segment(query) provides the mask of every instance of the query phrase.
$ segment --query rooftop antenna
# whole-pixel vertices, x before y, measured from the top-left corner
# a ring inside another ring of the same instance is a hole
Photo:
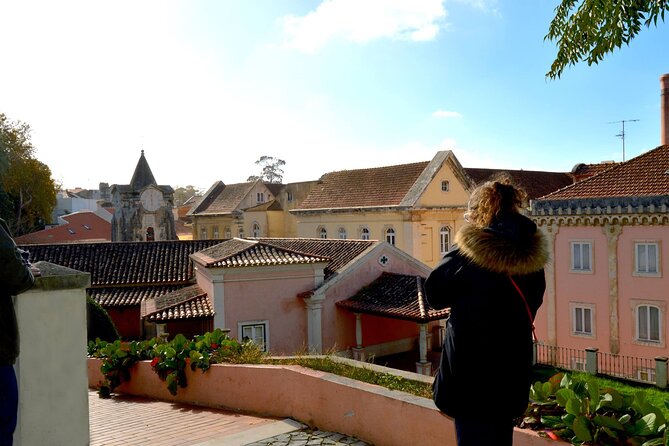
[[[628,122],[637,122],[640,120],[638,119],[631,119],[629,120],[624,120],[609,122],[609,124],[614,124],[621,123],[622,125],[622,129],[621,133],[617,134],[616,137],[618,137],[622,139],[622,160],[624,163],[625,159],[625,123]]]

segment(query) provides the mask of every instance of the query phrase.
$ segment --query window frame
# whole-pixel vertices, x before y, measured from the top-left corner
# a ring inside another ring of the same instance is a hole
[[[260,225],[256,222],[254,221],[252,225],[251,234],[252,232],[252,237],[257,238],[259,238],[261,235],[261,230]]]
[[[449,192],[450,190],[450,182],[447,180],[442,180],[441,183],[441,191],[444,192]]]
[[[263,347],[261,350],[265,352],[269,352],[270,341],[269,324],[269,320],[253,320],[249,321],[240,321],[237,323],[238,327],[238,340],[243,343],[243,329],[246,327],[251,327],[253,328],[261,326],[263,327],[264,343]]]
[[[360,239],[363,240],[370,240],[371,236],[371,232],[369,228],[365,226],[364,226],[360,228]]]
[[[265,202],[264,197],[264,192],[257,192],[257,203],[263,203]]]
[[[323,226],[319,226],[317,229],[317,234],[318,238],[323,239],[327,239],[327,229]]]
[[[570,311],[571,335],[577,337],[596,338],[596,316],[595,312],[596,308],[595,304],[579,302],[570,302]],[[578,329],[577,325],[579,317],[577,316],[578,310],[582,310],[580,318],[582,326],[581,330]],[[587,324],[585,316],[586,316],[586,310],[589,314],[589,318],[590,332],[585,330]]]
[[[213,234],[213,238],[215,239],[219,239],[219,227],[217,226],[213,226],[212,230]]]
[[[231,239],[232,237],[232,232],[230,227],[228,226],[227,225],[224,229],[224,238],[227,239]]]
[[[633,267],[633,275],[639,277],[661,277],[661,244],[655,240],[634,240],[633,256],[634,260]],[[654,261],[655,263],[655,271],[650,271],[648,270],[644,271],[640,270],[640,260],[639,250],[642,246],[646,248],[646,265],[649,265],[648,247],[650,246],[654,247],[655,251]]]
[[[206,226],[202,226],[201,228],[200,226],[200,239],[205,240],[207,239],[208,235],[208,231]]]
[[[451,234],[451,228],[447,225],[441,225],[439,231],[439,244],[440,254],[442,257],[450,250]],[[444,240],[446,235],[446,241]]]
[[[346,240],[347,238],[347,231],[345,227],[339,227],[337,231],[337,235],[338,239],[342,240]]]
[[[384,229],[384,237],[385,241],[391,245],[395,246],[396,244],[396,232],[394,228],[392,227],[388,227]]]
[[[664,329],[662,321],[665,313],[660,305],[646,302],[635,304],[634,310],[635,330],[635,342],[646,345],[661,346],[664,344],[664,340],[663,331]],[[641,336],[641,327],[640,321],[641,317],[640,310],[642,307],[657,310],[657,339],[652,339],[652,327],[651,312],[648,311],[646,318],[648,337],[643,339]]]
[[[594,274],[593,259],[594,259],[593,250],[594,244],[592,240],[571,240],[569,243],[569,255],[570,263],[569,265],[571,273],[588,274]],[[580,246],[580,259],[581,266],[584,262],[583,250],[583,246],[588,246],[588,269],[581,267],[577,268],[576,262],[575,249],[576,245]]]

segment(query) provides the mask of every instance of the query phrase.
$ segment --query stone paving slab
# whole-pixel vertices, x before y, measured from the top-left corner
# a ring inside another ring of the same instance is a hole
[[[318,430],[313,431],[306,429],[301,431],[287,433],[279,435],[259,441],[247,444],[246,446],[372,446],[371,444],[343,434],[334,432],[326,432]]]

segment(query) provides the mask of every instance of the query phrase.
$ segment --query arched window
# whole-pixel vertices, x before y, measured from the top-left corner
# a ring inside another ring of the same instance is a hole
[[[154,227],[148,227],[146,231],[146,241],[154,241],[155,239]]]
[[[232,238],[232,233],[230,227],[225,227],[224,230],[224,238],[228,239]]]
[[[443,180],[441,183],[441,190],[444,192],[448,192],[449,190],[450,185],[448,180]]]
[[[363,240],[369,240],[370,238],[370,230],[366,227],[362,227],[361,230],[360,238]]]
[[[213,232],[213,238],[215,239],[219,239],[219,231],[218,226],[214,226],[212,230]]]
[[[345,228],[344,227],[340,227],[339,229],[338,227],[338,238],[341,239],[346,239],[347,237],[347,233]]]
[[[396,240],[395,235],[395,230],[392,228],[387,228],[385,232],[385,236],[386,242],[392,245],[395,245]]]
[[[244,236],[244,229],[243,227],[239,227],[239,233],[238,237],[241,238],[245,237]]]
[[[205,227],[201,227],[200,232],[200,239],[204,240],[207,239],[207,228]]]
[[[256,222],[254,222],[252,226],[252,236],[256,238],[261,236],[261,232],[259,224]]]
[[[318,230],[318,234],[319,238],[324,239],[328,238],[327,237],[327,231],[325,227],[320,227]]]
[[[447,226],[442,226],[440,229],[440,253],[442,257],[449,251],[450,247],[450,228]]]
[[[660,308],[650,305],[639,305],[636,310],[637,314],[637,340],[656,343],[661,341],[661,313]]]

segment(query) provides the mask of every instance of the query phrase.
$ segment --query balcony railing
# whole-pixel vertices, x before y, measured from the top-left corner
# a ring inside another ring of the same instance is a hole
[[[582,350],[571,348],[555,346],[540,342],[535,342],[535,353],[536,363],[568,370],[578,371],[607,376],[637,382],[654,384],[662,389],[667,387],[667,357],[657,357],[653,359],[611,354],[599,352],[596,348]]]

